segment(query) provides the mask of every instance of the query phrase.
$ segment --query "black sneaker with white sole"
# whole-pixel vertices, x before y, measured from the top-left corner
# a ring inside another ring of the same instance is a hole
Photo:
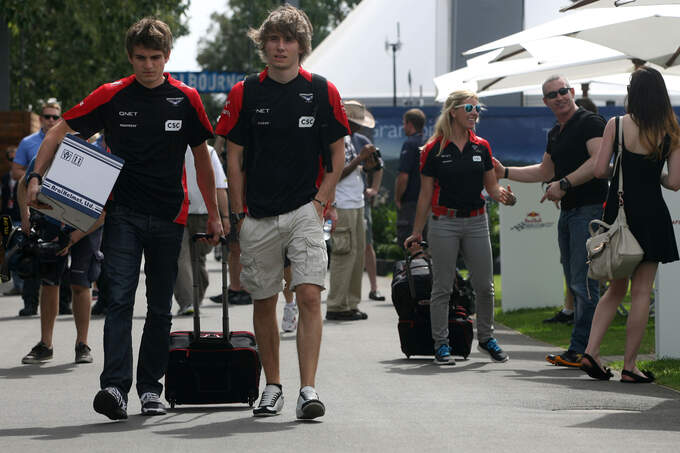
[[[144,392],[140,397],[141,407],[141,411],[142,415],[152,416],[159,415],[165,415],[167,411],[158,394],[151,392]]]
[[[53,357],[53,348],[48,348],[44,342],[40,341],[39,343],[35,345],[27,355],[22,358],[22,364],[36,364],[43,363],[52,359]]]
[[[306,386],[301,389],[296,408],[296,415],[298,419],[307,420],[315,419],[315,418],[323,416],[325,413],[325,405],[320,401],[317,393],[313,387],[309,386]]]
[[[86,343],[79,342],[75,348],[75,363],[80,364],[89,363],[93,363],[93,358],[91,354],[91,349]]]
[[[280,385],[272,384],[268,384],[263,390],[260,401],[259,406],[253,410],[253,416],[271,416],[278,415],[282,409],[284,404],[284,400],[282,392],[282,388]]]
[[[93,407],[95,411],[106,416],[112,420],[116,420],[127,419],[127,402],[118,388],[114,387],[106,387],[98,392],[95,397],[93,403]]]

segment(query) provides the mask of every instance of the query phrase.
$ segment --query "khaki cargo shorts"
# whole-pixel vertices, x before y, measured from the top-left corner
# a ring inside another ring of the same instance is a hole
[[[286,257],[290,260],[292,273],[291,290],[301,284],[313,284],[319,286],[323,291],[328,260],[325,242],[323,238],[323,224],[312,201],[290,212],[276,216],[257,219],[247,216],[244,220],[240,232],[241,262],[241,283],[250,294],[254,300],[261,300],[275,295],[283,289],[283,277],[284,261]]]

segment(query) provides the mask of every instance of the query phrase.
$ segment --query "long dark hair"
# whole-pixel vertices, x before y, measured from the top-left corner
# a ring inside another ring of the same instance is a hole
[[[658,71],[650,67],[644,66],[636,70],[631,74],[626,105],[626,110],[639,128],[641,144],[650,152],[650,156],[659,159],[663,156],[661,146],[666,134],[670,137],[670,149],[675,149],[680,141],[680,127],[671,105],[664,79]]]

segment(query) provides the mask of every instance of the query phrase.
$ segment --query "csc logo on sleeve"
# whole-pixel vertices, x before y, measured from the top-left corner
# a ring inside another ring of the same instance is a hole
[[[303,116],[299,118],[299,128],[309,128],[313,127],[315,119],[313,116]]]
[[[182,124],[182,120],[167,120],[165,123],[165,131],[175,132],[181,130]]]

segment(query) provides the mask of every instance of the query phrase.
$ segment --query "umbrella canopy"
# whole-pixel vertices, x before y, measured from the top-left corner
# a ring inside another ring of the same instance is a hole
[[[560,9],[561,12],[565,12],[571,10],[579,8],[593,8],[616,7],[626,7],[663,4],[680,4],[680,0],[580,0],[574,1],[571,5],[568,5]]]
[[[680,63],[680,5],[659,5],[622,8],[589,8],[571,13],[565,16],[464,52],[464,56],[504,48],[499,58],[503,58],[526,49],[526,45],[533,41],[561,35],[584,40],[614,49],[633,58],[651,62],[666,67]]]
[[[467,66],[434,79],[437,90],[437,100],[442,102],[452,90],[464,88],[488,94],[501,94],[506,92],[521,91],[525,86],[540,85],[544,79],[542,73],[547,72],[553,74],[559,67],[593,65],[593,70],[580,73],[580,77],[591,77],[604,74],[612,74],[611,69],[598,69],[602,67],[611,68],[612,64],[617,63],[616,70],[621,71],[632,65],[622,53],[594,44],[573,38],[558,36],[530,42],[526,44],[526,48],[511,55],[504,55],[505,49],[498,49],[467,60]],[[528,74],[539,73],[526,81],[509,80],[503,84],[505,78]]]

